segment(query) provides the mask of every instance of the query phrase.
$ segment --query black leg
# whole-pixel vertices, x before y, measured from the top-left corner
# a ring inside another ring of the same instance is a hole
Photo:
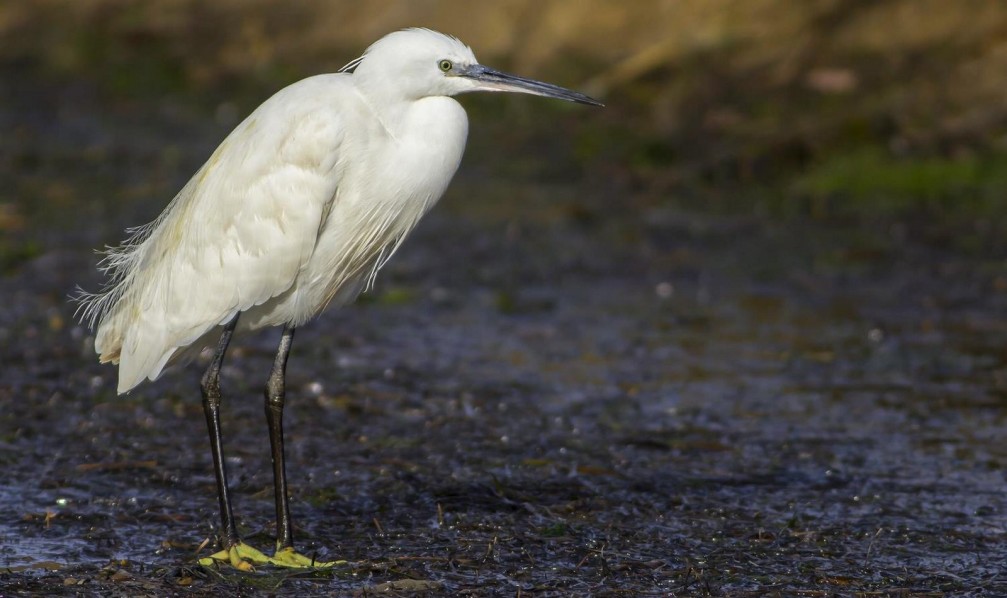
[[[223,535],[221,539],[225,550],[238,544],[240,540],[236,530],[230,500],[223,454],[219,407],[221,400],[219,374],[223,359],[239,316],[235,316],[225,328],[219,341],[217,349],[209,366],[202,378],[201,385],[204,412],[208,427],[215,474],[217,483],[219,504]]]
[[[285,396],[285,372],[288,356],[295,330],[294,326],[286,325],[283,331],[272,370],[265,388],[265,410],[269,431],[274,479],[274,489],[276,509],[276,551],[293,547],[292,528],[288,500],[285,470],[282,419]]]

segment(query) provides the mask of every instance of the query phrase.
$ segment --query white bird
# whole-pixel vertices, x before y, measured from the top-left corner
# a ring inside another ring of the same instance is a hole
[[[220,341],[200,384],[219,494],[222,550],[201,563],[226,562],[249,571],[254,563],[301,567],[324,566],[294,551],[286,487],[282,430],[285,367],[294,331],[328,305],[346,305],[368,286],[415,225],[443,194],[461,161],[468,130],[467,113],[451,96],[474,91],[520,92],[598,106],[597,100],[563,88],[495,71],[479,64],[470,48],[455,38],[426,29],[407,29],[384,36],[339,72],[306,78],[274,94],[238,125],[154,221],[136,229],[120,247],[109,250],[100,266],[109,279],[102,293],[81,295],[83,319],[96,328],[95,347],[102,363],[118,363],[118,393],[126,393],[146,379],[157,379],[165,366]],[[265,393],[273,463],[277,522],[276,551],[271,558],[240,541],[232,513],[221,443],[219,370],[233,332],[282,325],[283,333]]]

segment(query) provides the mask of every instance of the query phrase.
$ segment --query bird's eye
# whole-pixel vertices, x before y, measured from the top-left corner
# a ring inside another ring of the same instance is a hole
[[[452,62],[448,60],[444,59],[439,61],[438,65],[440,70],[446,73],[452,70],[453,66]]]

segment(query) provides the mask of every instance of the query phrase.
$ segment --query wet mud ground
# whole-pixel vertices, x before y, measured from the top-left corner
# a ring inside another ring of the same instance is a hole
[[[293,513],[301,552],[349,563],[325,572],[260,571],[252,575],[198,567],[195,558],[208,553],[217,527],[215,491],[197,385],[202,362],[178,369],[122,398],[114,396],[114,369],[95,363],[89,333],[74,322],[65,298],[76,284],[96,287],[91,249],[120,238],[119,229],[154,215],[228,128],[204,117],[128,110],[109,117],[94,98],[63,95],[63,100],[12,102],[3,118],[22,123],[3,174],[6,188],[32,197],[20,206],[29,225],[7,232],[0,312],[0,593],[62,595],[444,595],[1007,596],[1004,481],[1007,373],[1007,250],[993,228],[936,222],[838,222],[694,213],[583,182],[583,176],[552,172],[523,179],[493,169],[478,132],[456,184],[380,277],[377,288],[355,305],[327,312],[298,332],[290,362],[286,431]],[[236,339],[223,373],[225,447],[241,532],[250,543],[269,548],[274,506],[261,392],[279,331]],[[166,139],[177,149],[174,166],[162,151]]]

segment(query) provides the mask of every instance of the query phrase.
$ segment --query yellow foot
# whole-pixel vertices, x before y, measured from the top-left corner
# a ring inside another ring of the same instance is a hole
[[[237,569],[244,571],[254,571],[254,565],[264,565],[269,563],[270,558],[260,551],[240,541],[239,543],[204,558],[199,559],[199,564],[205,566],[210,566],[220,563],[228,563]]]
[[[235,545],[204,558],[199,559],[198,564],[205,566],[211,566],[222,563],[228,563],[237,569],[248,572],[254,571],[255,566],[270,565],[292,568],[330,568],[338,564],[343,564],[347,561],[321,562],[300,554],[290,547],[279,550],[273,557],[269,557],[260,551],[240,541]]]
[[[288,547],[276,551],[275,555],[270,561],[271,564],[279,566],[295,568],[328,568],[347,563],[345,560],[326,562],[318,561],[310,557],[305,556],[297,552],[292,547]]]

